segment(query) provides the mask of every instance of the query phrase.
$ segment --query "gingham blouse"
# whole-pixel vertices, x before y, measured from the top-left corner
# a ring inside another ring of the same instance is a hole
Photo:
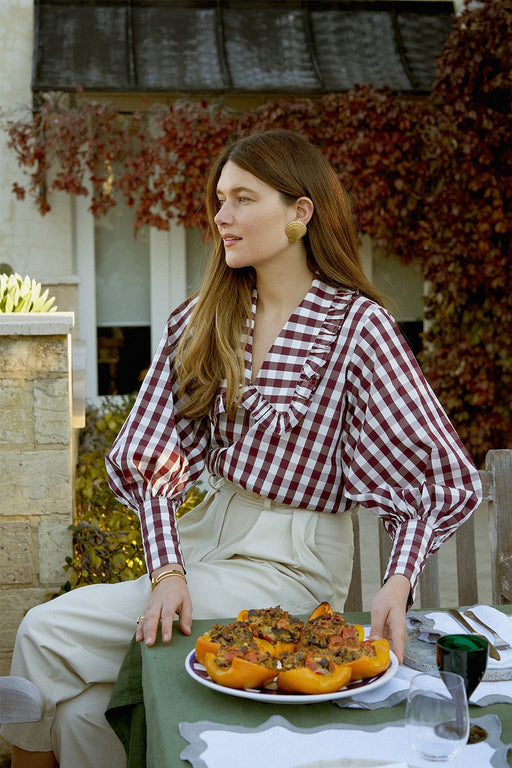
[[[426,381],[393,319],[383,308],[356,293],[334,288],[314,279],[309,293],[295,310],[269,352],[255,380],[251,385],[251,344],[257,293],[253,294],[253,316],[245,354],[246,379],[242,402],[233,421],[228,419],[225,408],[225,386],[220,387],[208,419],[194,422],[175,416],[181,406],[171,349],[183,332],[195,300],[189,299],[173,312],[132,411],[106,458],[110,484],[115,496],[139,513],[149,573],[166,563],[183,563],[175,514],[188,487],[198,480],[204,470],[278,502],[324,513],[342,514],[358,503],[380,516],[394,543],[385,577],[401,573],[410,580],[413,592],[425,560],[468,518],[481,499],[479,474]]]

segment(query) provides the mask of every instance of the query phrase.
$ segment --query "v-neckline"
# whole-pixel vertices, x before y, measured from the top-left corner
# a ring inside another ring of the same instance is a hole
[[[259,429],[269,429],[276,434],[282,434],[293,428],[303,417],[309,408],[316,388],[322,376],[333,346],[337,339],[340,327],[351,303],[357,292],[342,289],[338,290],[328,287],[328,292],[332,291],[330,306],[326,308],[325,315],[314,341],[309,351],[305,352],[300,374],[295,384],[294,392],[285,409],[281,410],[270,402],[264,393],[264,389],[258,386],[258,380],[268,365],[272,347],[268,353],[253,384],[247,383],[242,396],[241,406],[250,413],[255,422],[255,427]],[[319,290],[325,289],[325,285],[317,281],[297,308],[274,342],[274,346],[290,321],[297,313],[312,290],[317,294]],[[216,408],[217,413],[223,410],[223,404],[218,400]],[[249,378],[247,366],[246,368],[246,382]]]
[[[270,380],[270,390],[263,381],[257,383],[269,363],[270,351],[258,374],[254,384],[250,384],[250,371],[252,338],[252,329],[248,329],[248,337],[245,355],[245,386],[241,395],[240,406],[254,419],[253,428],[259,430],[268,430],[277,435],[287,432],[295,427],[308,411],[317,386],[323,375],[347,312],[358,293],[347,289],[336,289],[320,281],[314,280],[310,290],[297,309],[304,306],[304,301],[313,294],[324,303],[321,323],[311,344],[309,351],[305,351],[300,370],[294,378],[294,383],[290,382],[291,389],[286,398],[286,404],[279,406],[273,401],[272,388],[275,384],[275,378]],[[216,423],[222,413],[226,413],[226,382],[224,381],[218,391],[212,411],[212,418]],[[287,328],[285,324],[281,333]]]
[[[248,349],[249,355],[249,366],[248,377],[250,385],[256,385],[260,374],[268,364],[270,356],[278,341],[284,334],[287,327],[300,313],[302,305],[310,293],[311,287],[299,304],[295,308],[291,313],[286,321],[281,327],[271,344],[266,351],[256,374],[254,374],[254,359],[253,355],[254,343],[254,336],[256,317],[257,295],[253,296],[253,309],[251,321],[250,348]]]
[[[246,385],[252,386],[256,386],[259,378],[261,374],[268,365],[269,360],[278,340],[283,336],[287,328],[302,311],[305,303],[312,294],[317,296],[320,286],[320,282],[318,278],[314,277],[308,290],[301,300],[293,310],[286,321],[281,327],[267,351],[255,376],[253,374],[253,345],[258,293],[256,288],[253,289],[252,296],[252,310],[249,342],[247,350],[248,354],[248,365],[246,365]]]

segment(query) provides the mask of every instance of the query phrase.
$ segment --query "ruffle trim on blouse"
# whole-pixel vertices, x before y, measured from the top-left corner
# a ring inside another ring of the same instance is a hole
[[[340,290],[335,295],[318,334],[304,363],[291,400],[283,411],[277,409],[261,393],[254,384],[247,385],[242,396],[241,405],[254,419],[256,428],[280,435],[290,431],[302,420],[309,409],[316,389],[321,379],[349,307],[356,293],[351,291]],[[213,410],[214,418],[226,410],[225,403],[226,389],[222,386],[217,395]]]

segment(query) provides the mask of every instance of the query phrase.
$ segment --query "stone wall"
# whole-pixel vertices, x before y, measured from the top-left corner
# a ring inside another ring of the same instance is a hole
[[[8,674],[16,630],[25,612],[31,607],[48,599],[48,593],[58,590],[67,578],[63,567],[66,557],[72,555],[72,535],[69,527],[73,520],[74,493],[73,489],[74,461],[73,434],[71,419],[71,331],[73,324],[73,313],[0,315],[0,591],[2,607],[0,629],[0,674]]]

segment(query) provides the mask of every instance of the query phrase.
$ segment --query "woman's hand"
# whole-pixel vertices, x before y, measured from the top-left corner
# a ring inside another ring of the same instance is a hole
[[[192,604],[187,584],[184,579],[174,576],[162,580],[154,589],[144,611],[143,618],[138,625],[135,638],[139,642],[144,641],[148,647],[155,644],[159,622],[161,622],[162,641],[166,643],[171,640],[174,617],[178,613],[180,630],[186,635],[190,635],[192,619]],[[152,576],[156,577],[161,573],[170,569],[182,571],[180,567],[174,564],[170,566],[165,566],[153,572]]]
[[[371,622],[370,639],[375,640],[385,637],[389,640],[390,644],[400,663],[403,662],[407,633],[406,616],[408,599],[410,591],[410,581],[404,576],[396,574],[390,577],[373,599],[371,606]]]

